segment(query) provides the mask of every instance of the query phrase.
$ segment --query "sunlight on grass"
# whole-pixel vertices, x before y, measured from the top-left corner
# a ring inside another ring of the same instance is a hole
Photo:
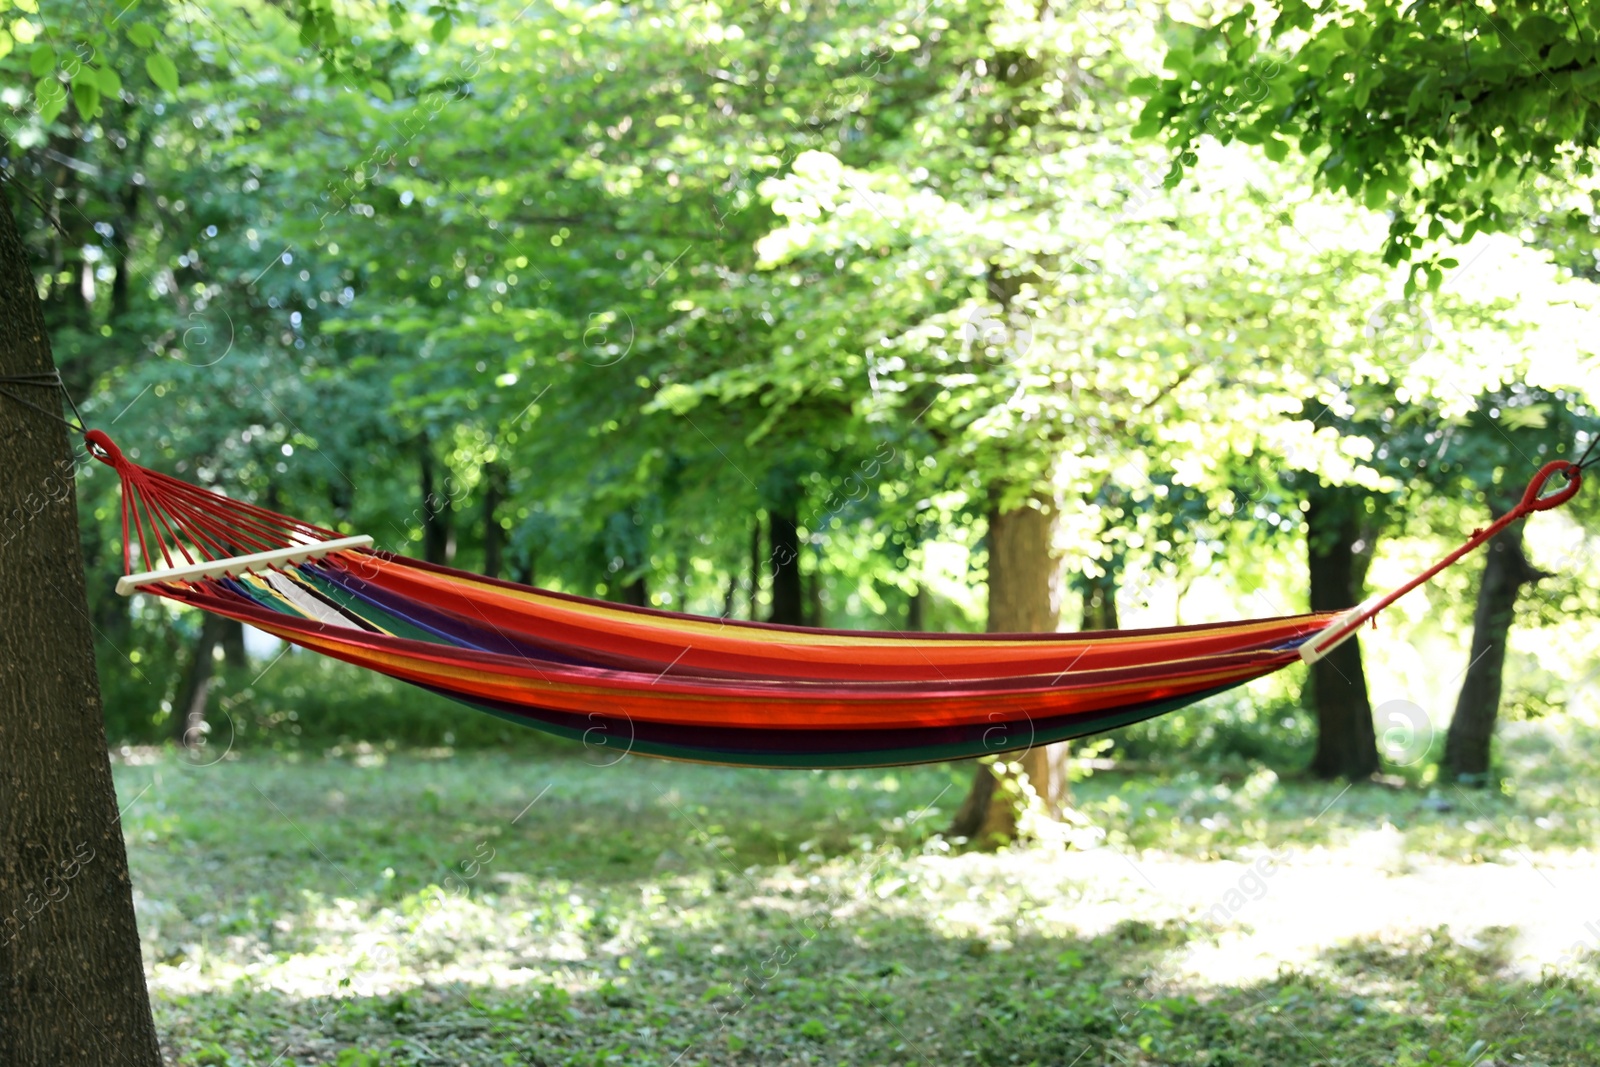
[[[180,1064],[655,1063],[1105,1063],[1593,1064],[1596,1055],[1593,948],[1600,940],[1600,877],[1593,818],[1571,777],[1592,767],[1593,736],[1539,737],[1519,727],[1516,788],[1498,796],[1282,781],[1269,771],[1093,774],[1074,788],[1088,830],[1077,848],[1030,846],[990,855],[964,852],[938,835],[961,797],[966,768],[772,774],[633,760],[601,770],[576,760],[495,754],[345,752],[330,758],[249,755],[194,769],[169,756],[130,751],[117,767],[152,992]]]

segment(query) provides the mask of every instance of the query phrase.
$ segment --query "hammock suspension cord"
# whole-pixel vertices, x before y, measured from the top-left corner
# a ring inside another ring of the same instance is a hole
[[[1380,612],[1481,546],[1512,524],[1534,513],[1552,509],[1569,501],[1582,488],[1582,462],[1555,460],[1546,464],[1535,474],[1518,503],[1488,526],[1476,529],[1462,545],[1410,580],[1388,593],[1371,598],[1342,616],[1320,636],[1307,643],[1302,652],[1302,658],[1314,662],[1355,634],[1364,623],[1375,618]],[[1554,491],[1546,492],[1546,484],[1559,474],[1566,482]],[[1595,445],[1593,441],[1584,455],[1585,460]]]
[[[76,404],[61,378],[59,369],[46,372],[0,375],[0,394],[21,405],[60,421],[76,434],[84,435],[88,433]],[[73,412],[74,420],[65,419],[60,413],[34,403],[13,391],[6,386],[43,387],[58,390]]]

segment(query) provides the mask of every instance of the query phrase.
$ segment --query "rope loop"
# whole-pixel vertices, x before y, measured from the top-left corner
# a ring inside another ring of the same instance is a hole
[[[122,452],[106,433],[96,428],[85,433],[84,438],[91,455],[110,466],[120,469],[126,462]]]
[[[1525,513],[1550,510],[1571,500],[1582,486],[1582,470],[1579,465],[1566,460],[1555,460],[1547,464],[1538,471],[1530,482],[1516,510]],[[1549,494],[1545,492],[1546,483],[1554,476],[1559,474],[1566,479],[1566,484]]]

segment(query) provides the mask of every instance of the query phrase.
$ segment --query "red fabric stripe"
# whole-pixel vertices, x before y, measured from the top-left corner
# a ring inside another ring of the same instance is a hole
[[[465,695],[565,711],[600,713],[682,725],[735,726],[798,729],[837,729],[1023,722],[1033,715],[1082,714],[1184,694],[1267,673],[1296,659],[1293,651],[1236,653],[1156,670],[1134,667],[1068,674],[1052,686],[1048,677],[987,679],[956,685],[906,682],[822,684],[756,680],[694,679],[531,662],[518,657],[463,649],[325,625],[273,612],[205,585],[161,588],[164,595],[246,622],[291,641],[404,680],[428,684]]]
[[[624,667],[651,662],[685,672],[823,681],[894,680],[939,682],[1127,667],[1148,669],[1157,663],[1274,648],[1319,632],[1331,615],[1307,615],[1239,623],[1212,624],[1165,631],[1120,631],[1099,635],[1009,635],[964,645],[948,638],[966,635],[899,635],[868,633],[803,631],[811,638],[819,633],[841,639],[834,644],[755,642],[736,627],[712,633],[676,631],[671,624],[685,619],[704,624],[707,620],[658,613],[652,616],[606,604],[599,618],[570,609],[598,603],[513,587],[537,598],[537,603],[479,588],[456,587],[397,558],[363,559],[338,564],[345,570],[393,594],[452,614],[464,624],[532,640],[561,653]]]

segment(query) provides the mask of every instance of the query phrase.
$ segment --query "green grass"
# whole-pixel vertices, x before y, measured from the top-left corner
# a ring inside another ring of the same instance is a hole
[[[1431,931],[1338,945],[1261,980],[1200,981],[1179,964],[1227,934],[1202,918],[1128,914],[1098,927],[1085,918],[1101,888],[1049,866],[1060,853],[1039,847],[1000,857],[963,856],[938,836],[965,789],[967,768],[817,773],[734,771],[629,758],[602,768],[574,755],[433,752],[388,754],[361,750],[334,757],[250,752],[205,768],[137,752],[116,769],[159,1024],[175,1064],[657,1064],[1187,1064],[1591,1065],[1600,1061],[1600,1020],[1589,963],[1530,977],[1509,966],[1505,934]],[[1517,788],[1491,795],[1285,782],[1263,771],[1227,776],[1192,770],[1137,778],[1099,773],[1075,786],[1079,804],[1119,852],[1205,859],[1329,846],[1385,823],[1400,830],[1410,853],[1472,863],[1595,845],[1592,739],[1530,736],[1510,746]]]

